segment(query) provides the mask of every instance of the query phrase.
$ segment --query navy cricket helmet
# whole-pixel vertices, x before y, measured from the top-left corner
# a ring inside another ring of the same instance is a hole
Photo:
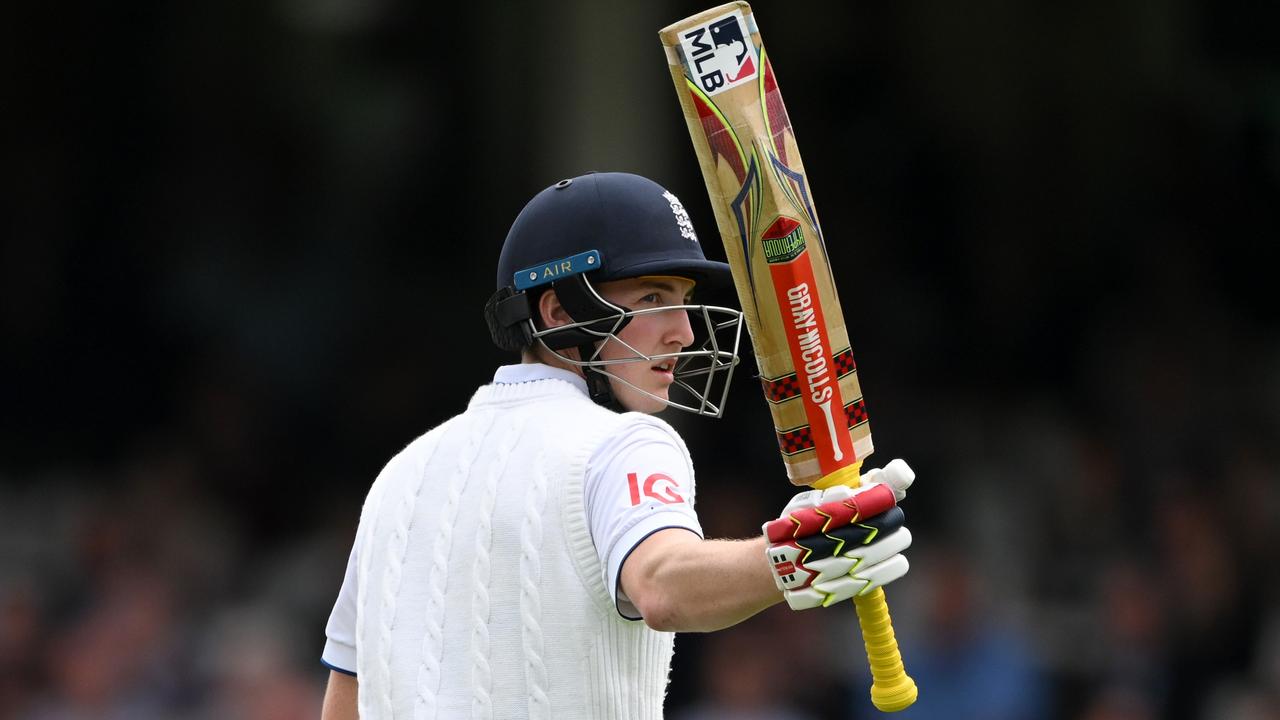
[[[723,290],[733,285],[729,265],[706,259],[686,209],[675,195],[648,178],[628,173],[603,172],[562,180],[536,194],[517,216],[505,240],[498,263],[495,296],[498,324],[509,328],[531,317],[534,301],[543,289],[555,286],[567,311],[577,320],[589,320],[606,313],[602,308],[591,308],[591,295],[579,298],[571,287],[567,293],[564,284],[579,284],[571,278],[588,272],[592,283],[651,275],[670,275],[694,279],[700,292]],[[581,337],[564,333],[553,341],[561,349],[581,344]],[[490,327],[497,345],[514,351],[511,340],[497,337],[499,328]]]
[[[598,282],[649,275],[672,275],[691,278],[701,285],[722,286],[732,281],[728,264],[706,260],[687,212],[676,196],[653,181],[631,173],[592,173],[558,182],[537,194],[517,216],[506,238],[498,264],[496,289],[514,285],[515,272],[592,250],[600,252],[600,264],[592,277]]]
[[[504,243],[497,266],[496,289],[485,310],[493,342],[505,350],[520,351],[538,342],[554,352],[578,347],[577,360],[556,353],[562,359],[616,379],[593,361],[603,339],[614,337],[631,320],[632,311],[605,301],[592,284],[643,276],[677,276],[693,280],[700,295],[708,290],[717,293],[732,287],[732,276],[728,264],[706,259],[685,207],[675,195],[650,179],[625,172],[590,173],[558,182],[535,195],[515,218]],[[715,371],[699,370],[699,374],[716,375],[735,364],[741,317],[737,310],[702,305],[681,307],[690,312],[701,312],[704,320],[694,326],[705,326],[713,346],[715,333],[732,326],[734,337],[732,357],[715,347],[680,354],[679,360],[706,359]],[[541,331],[534,324],[537,300],[546,289],[553,289],[574,324]],[[714,413],[705,412],[709,403],[699,396],[702,410],[671,404],[705,414],[720,414],[716,404]],[[732,313],[732,321],[713,321],[710,313]],[[588,382],[594,386],[591,372],[587,372]]]

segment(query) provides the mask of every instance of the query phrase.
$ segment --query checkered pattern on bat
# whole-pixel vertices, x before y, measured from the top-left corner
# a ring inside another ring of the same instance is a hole
[[[799,396],[801,389],[795,372],[775,379],[761,378],[762,383],[766,397],[771,403],[779,403]],[[857,370],[851,348],[847,348],[834,355],[833,360],[836,371],[837,378],[841,378]]]
[[[810,425],[806,425],[783,431],[776,431],[780,448],[784,455],[791,455],[811,449],[814,445]],[[845,405],[844,409],[848,420],[848,427],[851,429],[868,421],[869,419],[863,397]]]

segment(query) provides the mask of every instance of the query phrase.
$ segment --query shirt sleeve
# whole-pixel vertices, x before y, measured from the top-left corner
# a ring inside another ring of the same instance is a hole
[[[321,657],[322,664],[331,669],[351,676],[356,676],[356,608],[358,539],[353,547],[349,558],[343,583],[326,627],[327,640]]]
[[[605,575],[604,580],[620,615],[631,620],[641,619],[640,613],[621,589],[619,583],[621,569],[630,552],[650,535],[662,529],[681,528],[702,536],[702,529],[694,509],[695,484],[693,470],[687,454],[671,431],[648,423],[636,423],[603,443],[592,455],[585,478],[584,499],[592,537]]]

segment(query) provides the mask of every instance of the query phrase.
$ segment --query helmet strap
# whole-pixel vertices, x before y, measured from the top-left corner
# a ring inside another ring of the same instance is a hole
[[[588,387],[590,399],[598,405],[617,412],[625,412],[626,410],[617,400],[612,390],[608,376],[604,373],[592,367],[582,367],[583,375]],[[596,350],[594,343],[587,343],[577,347],[580,358],[590,358]]]

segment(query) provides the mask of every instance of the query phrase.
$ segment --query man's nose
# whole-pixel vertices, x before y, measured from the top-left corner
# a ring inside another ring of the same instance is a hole
[[[679,342],[682,348],[692,345],[694,341],[694,334],[691,325],[689,312],[683,310],[673,310],[667,314],[673,317],[669,322],[667,340]]]

